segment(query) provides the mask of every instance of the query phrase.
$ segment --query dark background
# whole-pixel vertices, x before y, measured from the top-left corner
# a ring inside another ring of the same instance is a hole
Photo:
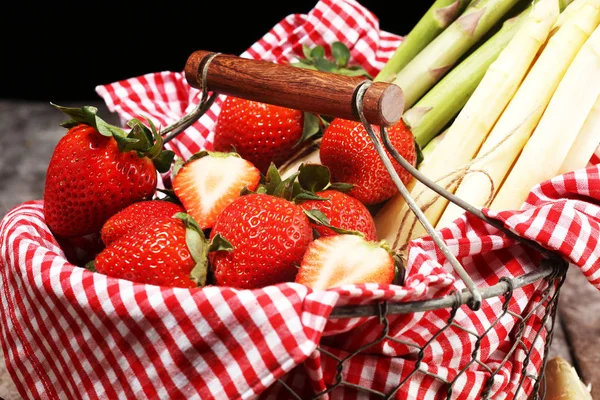
[[[218,0],[187,2],[167,0],[155,4],[147,3],[101,1],[93,2],[11,2],[11,8],[0,13],[0,59],[1,63],[0,98],[49,101],[58,102],[98,99],[94,86],[153,72],[182,70],[189,55],[195,50],[204,49],[233,54],[241,54],[283,18],[292,13],[309,13],[318,0],[274,1],[276,2]],[[401,35],[406,34],[431,5],[432,0],[410,2],[410,6],[400,7],[401,0],[362,0],[361,3],[378,17],[381,29]]]

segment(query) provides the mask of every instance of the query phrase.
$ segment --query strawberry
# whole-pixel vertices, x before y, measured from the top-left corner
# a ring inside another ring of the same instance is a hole
[[[98,254],[93,262],[88,265],[88,269],[116,278],[125,279],[140,283],[173,287],[192,288],[204,285],[206,280],[208,245],[201,230],[187,214],[179,213],[174,216],[166,216],[153,220],[144,226],[125,235],[113,242]]]
[[[303,136],[304,122],[304,115],[302,111],[282,107],[244,99],[228,96],[223,103],[215,128],[213,149],[220,152],[236,152],[243,158],[249,161],[264,174],[272,161],[278,167],[294,154],[297,145]]]
[[[258,187],[261,178],[260,171],[250,162],[233,153],[208,152],[204,151],[191,157],[178,171],[173,180],[173,191],[184,207],[187,213],[191,215],[202,229],[212,228],[220,212],[228,205],[240,196],[241,191],[245,189],[253,191]]]
[[[302,259],[295,281],[315,289],[326,289],[347,284],[358,284],[369,283],[390,284],[394,282],[396,267],[396,261],[385,242],[381,243],[366,240],[359,235],[349,234],[341,234],[320,237],[314,240],[308,247]]]
[[[342,119],[335,119],[325,130],[323,134],[320,151],[320,159],[323,165],[329,167],[332,179],[354,185],[348,194],[358,199],[365,205],[373,205],[384,201],[392,197],[398,190],[377,153],[375,147],[371,141],[365,128],[361,123]],[[412,165],[416,165],[417,159],[417,149],[413,134],[406,124],[402,120],[387,129],[388,135],[391,143],[400,154]],[[401,180],[406,185],[412,179],[412,175],[389,156]],[[379,127],[373,126],[375,132],[379,132]]]
[[[251,193],[240,197],[225,208],[219,215],[210,235],[212,241],[218,235],[231,245],[232,250],[210,252],[209,257],[216,285],[248,289],[257,288],[288,281],[293,281],[303,255],[313,236],[310,222],[301,207],[284,198],[264,193]]]
[[[152,198],[155,193],[157,184],[157,172],[163,172],[169,169],[172,152],[163,151],[161,138],[153,127],[151,132],[139,121],[131,120],[132,130],[130,134],[101,120],[96,114],[96,108],[86,107],[79,109],[56,106],[73,118],[61,125],[69,130],[57,143],[47,169],[44,192],[44,214],[47,225],[56,236],[65,237],[77,237],[98,232],[107,219],[130,204]]]
[[[174,216],[176,213],[185,211],[182,206],[173,202],[159,199],[151,199],[134,203],[126,207],[109,218],[102,227],[100,233],[102,242],[107,246],[122,236],[127,234],[157,219],[167,216]]]
[[[229,96],[224,101],[216,123],[213,147],[215,151],[226,152],[234,151],[253,163],[264,175],[272,162],[277,168],[288,160],[301,148],[299,144],[307,142],[309,138],[317,137],[322,133],[322,129],[327,123],[323,118],[312,113]],[[332,43],[328,52],[321,44],[312,48],[307,45],[302,45],[302,56],[288,64],[297,67],[318,70],[339,75],[372,77],[361,65],[352,65],[350,51],[344,43],[337,41]],[[327,57],[326,53],[332,56]]]
[[[362,232],[367,240],[377,240],[375,223],[373,217],[365,205],[357,199],[349,195],[338,190],[331,189],[327,189],[314,193],[325,200],[308,200],[299,204],[304,210],[317,210],[323,213],[327,217],[328,221],[332,226],[346,230]],[[314,227],[321,236],[334,235],[338,233],[325,226],[313,222]]]

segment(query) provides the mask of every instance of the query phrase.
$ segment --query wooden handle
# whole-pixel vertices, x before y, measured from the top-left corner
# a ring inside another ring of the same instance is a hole
[[[205,63],[212,56],[206,73],[207,89],[218,93],[329,116],[358,121],[360,120],[355,110],[354,101],[358,85],[364,81],[365,77],[350,77],[337,74],[305,69],[288,65],[282,65],[262,60],[252,60],[233,55],[222,54],[200,50],[190,54],[185,67],[185,78],[192,87],[203,89],[203,71]],[[390,126],[399,121],[404,110],[404,97],[401,89],[398,85],[382,82],[373,82],[363,95],[363,114],[368,122],[375,125]]]

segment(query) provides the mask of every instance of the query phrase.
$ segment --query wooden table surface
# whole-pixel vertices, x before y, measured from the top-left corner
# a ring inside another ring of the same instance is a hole
[[[52,107],[49,102],[35,102],[0,100],[0,180],[0,218],[11,208],[25,201],[42,198],[46,168],[55,145],[66,131],[59,124],[64,121],[66,116]],[[558,323],[550,351],[550,358],[560,355],[575,366],[584,382],[591,385],[593,397],[600,400],[600,372],[597,367],[600,362],[600,291],[592,287],[577,269],[571,267],[561,292],[558,313]],[[20,399],[4,366],[4,360],[0,352],[0,398],[7,400]],[[100,116],[112,123],[118,123],[118,119],[114,114],[110,114],[101,100],[95,99],[88,102],[60,105],[75,106],[92,105],[98,107]]]

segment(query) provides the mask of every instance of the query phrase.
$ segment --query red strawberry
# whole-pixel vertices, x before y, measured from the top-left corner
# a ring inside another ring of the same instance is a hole
[[[304,210],[319,210],[327,217],[329,224],[337,228],[352,231],[362,232],[367,240],[377,240],[375,223],[373,217],[365,205],[357,199],[349,195],[337,190],[328,189],[314,193],[318,196],[328,200],[308,200],[299,204]],[[337,233],[325,226],[315,223],[312,224],[321,236],[336,235]]]
[[[393,256],[387,248],[381,243],[366,240],[360,236],[351,234],[341,234],[321,237],[313,241],[308,247],[302,259],[295,281],[315,289],[326,289],[347,284],[377,283],[384,284],[392,284],[395,276],[395,261]]]
[[[76,237],[98,232],[107,219],[130,204],[152,198],[155,193],[157,184],[157,172],[167,171],[170,163],[169,157],[163,158],[166,153],[161,152],[162,142],[155,130],[151,133],[138,120],[129,136],[119,128],[110,126],[97,117],[95,108],[85,107],[78,109],[58,107],[73,118],[62,126],[70,128],[65,136],[59,140],[50,160],[45,181],[44,202],[44,214],[47,225],[56,236],[65,237]],[[159,139],[154,144],[153,139]]]
[[[207,260],[195,260],[192,254],[197,253],[206,257],[207,245],[201,232],[189,218],[167,216],[152,221],[143,227],[123,236],[109,245],[101,252],[97,256],[93,265],[95,271],[112,277],[119,278],[141,283],[174,287],[193,288],[205,283]]]
[[[393,196],[398,190],[385,168],[372,143],[365,128],[361,123],[335,118],[323,133],[320,151],[320,161],[330,169],[332,180],[348,183],[354,185],[349,194],[367,205],[371,205],[383,202]],[[417,160],[417,151],[413,135],[409,128],[401,120],[387,129],[388,135],[393,146],[406,160],[414,166]],[[404,184],[408,183],[412,177],[408,171],[403,168],[390,156],[395,169]],[[379,133],[379,127],[374,126],[375,133]]]
[[[264,174],[272,161],[277,167],[290,158],[296,150],[295,146],[299,143],[303,135],[304,116],[301,111],[244,99],[228,96],[225,100],[220,112],[215,128],[214,145],[215,151],[226,152],[236,151],[243,158],[249,161],[254,165]]]
[[[232,245],[233,251],[219,251],[208,253],[216,285],[249,289],[256,288],[293,280],[305,250],[313,238],[311,225],[302,208],[287,199],[267,194],[247,194],[234,201],[221,212],[214,227],[211,231],[211,240],[218,234]]]
[[[185,211],[181,205],[165,200],[154,199],[152,200],[140,201],[132,204],[110,217],[105,223],[100,231],[102,242],[107,246],[122,236],[142,227],[157,219],[167,216],[173,217],[176,213]]]
[[[173,180],[173,191],[183,205],[187,213],[191,215],[202,229],[211,228],[214,224],[219,213],[228,205],[240,196],[240,192],[245,188],[253,192],[260,183],[260,171],[251,163],[234,153],[221,153],[204,151],[193,157],[181,167]]]

